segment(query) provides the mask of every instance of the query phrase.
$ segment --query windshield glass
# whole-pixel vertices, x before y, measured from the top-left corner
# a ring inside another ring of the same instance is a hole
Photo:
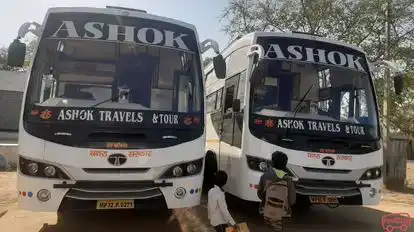
[[[57,39],[50,38],[42,40],[36,62],[33,69],[28,97],[28,102],[41,106],[74,107],[88,107],[95,106],[99,108],[146,110],[190,113],[191,112],[202,112],[202,91],[201,78],[199,74],[199,67],[195,53],[162,47],[130,43],[91,40],[65,39]]]
[[[358,135],[364,136],[369,135],[374,137],[378,136],[377,130],[367,130],[364,126],[371,128],[378,125],[372,86],[368,74],[358,70],[329,65],[310,63],[275,60],[267,60],[265,68],[255,72],[255,77],[258,81],[252,85],[250,94],[251,114],[274,118],[273,124],[268,124],[268,127],[296,129],[317,132],[330,132],[339,134]],[[345,122],[347,126],[340,125]],[[357,125],[357,127],[349,126],[350,125]],[[281,121],[276,120],[283,117]],[[294,118],[295,120],[288,120]]]

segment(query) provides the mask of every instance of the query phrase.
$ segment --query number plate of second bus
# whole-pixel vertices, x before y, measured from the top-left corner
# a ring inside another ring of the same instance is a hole
[[[134,208],[134,200],[99,200],[98,199],[96,208],[99,209],[130,209]]]
[[[314,196],[310,196],[310,202],[316,204],[338,204],[339,202],[337,198],[336,197],[324,196],[317,196],[319,197]]]

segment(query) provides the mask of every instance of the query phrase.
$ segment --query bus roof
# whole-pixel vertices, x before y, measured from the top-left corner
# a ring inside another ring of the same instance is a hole
[[[319,36],[299,33],[297,32],[253,32],[248,34],[247,34],[229,44],[222,52],[223,57],[225,58],[233,52],[238,49],[242,47],[253,45],[257,38],[258,37],[271,37],[269,36],[278,37],[286,37],[303,39],[319,41],[320,42],[333,44],[351,48],[360,52],[366,54],[362,49],[354,45],[331,39]],[[209,72],[213,69],[213,63],[211,62],[205,67],[206,73]]]
[[[51,13],[77,12],[88,13],[93,13],[113,15],[136,17],[143,18],[160,21],[182,26],[182,27],[186,27],[192,30],[196,31],[196,27],[194,25],[186,23],[182,21],[177,20],[160,16],[149,14],[141,10],[132,10],[134,9],[129,10],[125,8],[120,8],[118,9],[113,7],[109,8],[103,8],[81,7],[52,7],[47,11],[45,19],[46,20],[48,15]],[[197,37],[198,40],[198,34]]]

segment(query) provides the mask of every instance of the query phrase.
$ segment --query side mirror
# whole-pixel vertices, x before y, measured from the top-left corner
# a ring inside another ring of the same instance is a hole
[[[226,63],[222,55],[220,54],[213,58],[213,60],[214,70],[217,78],[220,79],[224,79],[226,76]]]
[[[18,40],[20,39],[15,39],[10,45],[8,49],[8,53],[7,64],[8,65],[12,67],[22,67],[24,64],[26,52],[26,44],[23,43]]]
[[[233,102],[232,106],[233,110],[233,112],[240,112],[241,108],[241,104],[240,99],[234,99]]]
[[[402,92],[404,87],[404,74],[400,73],[393,76],[394,83],[394,87],[396,95],[401,95]]]

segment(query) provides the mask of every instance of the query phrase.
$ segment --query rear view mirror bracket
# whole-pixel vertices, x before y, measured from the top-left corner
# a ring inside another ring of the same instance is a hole
[[[215,73],[217,78],[220,79],[224,79],[226,76],[226,64],[225,60],[221,54],[220,53],[219,47],[218,43],[214,40],[210,39],[207,39],[200,43],[200,50],[202,54],[205,53],[208,49],[212,48],[214,50],[213,51],[218,55],[213,58],[213,64]]]
[[[387,68],[393,72],[395,73],[391,78],[393,79],[394,89],[396,95],[401,95],[402,91],[403,93],[404,85],[404,79],[405,75],[403,71],[402,71],[392,62],[385,60],[380,60],[373,63],[372,64],[372,71],[375,72],[379,71],[382,68]]]

